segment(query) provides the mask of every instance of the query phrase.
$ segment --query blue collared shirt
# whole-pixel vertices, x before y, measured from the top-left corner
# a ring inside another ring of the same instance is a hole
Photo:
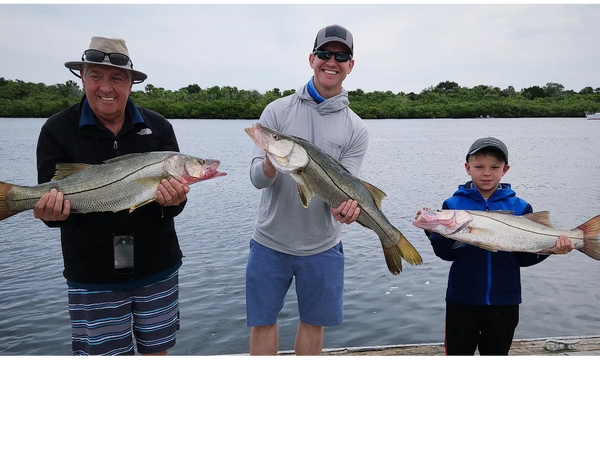
[[[95,116],[86,97],[83,104],[79,123],[79,127],[86,125],[96,125]],[[145,122],[135,104],[128,98],[126,106],[126,115],[132,117],[133,124],[139,123],[143,123]]]

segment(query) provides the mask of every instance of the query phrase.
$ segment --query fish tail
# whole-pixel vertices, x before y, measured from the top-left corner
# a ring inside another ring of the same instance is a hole
[[[409,264],[414,265],[419,265],[423,263],[422,258],[418,252],[408,240],[400,233],[400,239],[398,243],[398,248],[402,251],[402,256]]]
[[[416,265],[422,264],[423,262],[422,258],[418,252],[406,238],[400,233],[400,237],[396,246],[388,247],[383,247],[386,263],[390,272],[395,275],[402,271],[402,259],[406,260],[409,264]]]
[[[576,228],[583,231],[584,235],[584,246],[578,250],[596,260],[600,260],[600,215],[598,215]]]
[[[3,220],[17,213],[9,209],[8,204],[6,197],[8,192],[14,185],[4,182],[0,182],[0,220]]]

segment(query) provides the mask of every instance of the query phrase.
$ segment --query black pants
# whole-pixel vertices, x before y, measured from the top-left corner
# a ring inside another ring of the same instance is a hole
[[[501,305],[489,306],[471,305],[446,301],[446,308],[445,345],[447,355],[473,355],[478,347],[480,355],[508,355],[519,319],[519,305]]]

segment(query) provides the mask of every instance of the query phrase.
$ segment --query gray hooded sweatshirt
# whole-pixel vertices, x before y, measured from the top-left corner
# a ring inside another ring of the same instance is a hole
[[[250,172],[250,178],[253,185],[262,191],[257,220],[252,238],[257,242],[273,250],[297,256],[313,255],[327,250],[336,245],[341,239],[342,225],[334,219],[328,205],[316,197],[311,198],[308,208],[303,208],[295,182],[288,174],[277,173],[273,179],[265,175],[262,165],[266,152],[255,145]],[[265,108],[259,120],[261,124],[284,134],[296,136],[306,139],[337,160],[353,175],[357,176],[368,146],[369,135],[366,125],[348,106],[348,93],[344,90],[338,95],[317,104],[304,87],[294,94],[274,101]]]

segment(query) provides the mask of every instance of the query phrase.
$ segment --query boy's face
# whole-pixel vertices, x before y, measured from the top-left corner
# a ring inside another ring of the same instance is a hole
[[[477,153],[469,157],[468,161],[465,165],[465,169],[471,177],[474,184],[482,196],[486,199],[490,197],[497,188],[501,179],[508,170],[510,166],[503,161],[498,159],[494,156],[490,155],[482,155]]]

